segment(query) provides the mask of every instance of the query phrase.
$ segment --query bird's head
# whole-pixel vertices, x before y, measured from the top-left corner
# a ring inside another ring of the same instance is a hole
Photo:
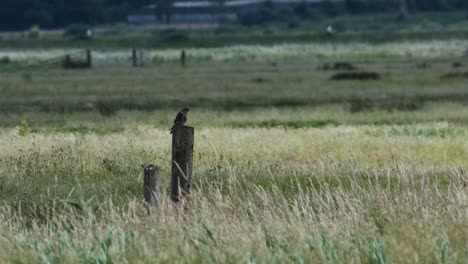
[[[189,112],[190,109],[188,108],[184,108],[180,111],[182,112],[186,112],[185,113]]]

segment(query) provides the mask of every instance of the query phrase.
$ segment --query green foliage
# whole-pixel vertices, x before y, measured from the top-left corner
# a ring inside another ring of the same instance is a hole
[[[385,242],[380,239],[375,238],[371,238],[368,242],[369,244],[370,256],[369,263],[372,264],[385,264],[389,263],[388,257],[387,256]]]
[[[7,56],[2,56],[4,57],[0,57],[0,65],[3,64],[9,64],[11,63],[11,59]]]
[[[461,62],[457,61],[452,63],[452,68],[458,69],[456,68],[461,68],[465,65]]]
[[[241,27],[237,25],[232,24],[222,23],[215,29],[214,33],[217,35],[227,35],[236,33],[240,31],[241,29]]]
[[[67,26],[64,31],[64,36],[76,39],[86,39],[88,38],[87,34],[87,30],[90,29],[90,26],[85,24],[71,24]]]
[[[232,122],[227,124],[227,126],[236,127],[246,128],[251,127],[258,127],[271,128],[275,127],[294,128],[294,129],[301,128],[309,128],[313,127],[318,128],[328,126],[335,126],[340,124],[336,121],[332,120],[300,120],[296,121],[292,120],[285,121],[275,120],[266,120],[259,122]]]
[[[180,56],[180,48],[148,51],[159,63],[135,71],[127,67],[101,67],[78,73],[55,68],[28,71],[35,79],[29,82],[24,70],[3,71],[0,81],[0,144],[0,249],[4,263],[376,263],[467,263],[466,190],[468,115],[466,108],[466,81],[459,77],[441,79],[440,75],[453,69],[453,58],[467,46],[464,40],[430,41],[380,43],[350,42],[239,46],[220,48],[194,48],[188,50],[195,66],[182,70],[174,63]],[[187,124],[196,127],[193,187],[190,199],[175,206],[167,195],[171,170],[171,140],[169,128],[180,105],[193,107]],[[160,165],[163,195],[159,206],[149,216],[142,199],[142,163]],[[327,69],[385,72],[385,78],[371,82],[353,81],[329,82],[330,72],[316,68],[329,61]],[[17,63],[27,63],[35,58],[54,57],[67,49],[43,52],[13,51],[3,53]],[[128,50],[98,53],[101,58],[128,63]],[[34,129],[25,121],[18,126],[18,120],[34,121]],[[418,69],[414,66],[424,63],[431,66]],[[340,18],[340,23],[347,24],[348,18]]]
[[[81,135],[87,134],[104,135],[111,134],[120,133],[124,131],[124,128],[120,127],[94,127],[82,125],[78,126],[70,127],[59,127],[55,128],[43,129],[42,130],[38,129],[33,132],[37,133],[48,134],[52,133],[71,134],[83,134]]]
[[[24,120],[20,122],[18,129],[18,134],[21,136],[26,136],[30,134],[32,130],[31,129],[27,121],[25,120]]]
[[[27,33],[27,37],[30,39],[39,39],[41,34],[41,30],[40,30],[39,26],[35,25],[33,26],[29,29]]]
[[[25,72],[27,73],[23,73],[22,78],[25,82],[32,82],[33,78],[31,73],[29,72]]]
[[[376,72],[340,72],[342,73],[337,73],[331,76],[329,80],[359,80],[363,81],[368,80],[378,80],[382,78],[381,74]]]
[[[178,43],[185,42],[190,40],[190,37],[188,33],[184,31],[172,29],[168,29],[160,32],[160,34],[162,41],[170,43]]]
[[[453,79],[460,78],[468,78],[468,72],[451,72],[444,74],[440,77],[443,79],[450,79],[455,78]]]
[[[115,104],[109,101],[99,100],[96,104],[97,109],[99,112],[101,114],[105,116],[110,116],[114,115],[117,111],[118,110]]]
[[[350,103],[350,112],[353,113],[358,113],[356,112],[383,110],[391,112],[394,111],[414,111],[421,110],[424,106],[424,101],[417,98],[408,99],[404,98],[389,100],[378,100],[367,98],[353,98]]]

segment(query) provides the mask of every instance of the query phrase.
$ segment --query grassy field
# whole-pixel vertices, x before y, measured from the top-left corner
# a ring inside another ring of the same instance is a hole
[[[392,13],[384,12],[377,14],[370,14],[327,16],[319,13],[311,14],[305,19],[286,14],[276,18],[276,22],[269,22],[248,26],[243,26],[239,23],[222,23],[218,25],[150,25],[144,26],[140,25],[116,24],[94,27],[94,38],[90,40],[76,39],[63,36],[63,30],[56,29],[47,31],[41,31],[38,37],[31,38],[28,30],[21,32],[0,32],[0,47],[13,47],[17,49],[39,48],[76,48],[113,49],[137,47],[149,49],[206,47],[206,48],[230,46],[242,44],[247,45],[270,45],[274,43],[308,43],[312,41],[330,41],[339,43],[364,40],[375,43],[382,43],[390,41],[422,40],[429,41],[436,39],[461,38],[467,39],[468,35],[467,27],[468,21],[466,10],[455,10],[448,12],[411,12],[410,16],[404,20],[399,19],[399,13]],[[338,34],[331,38],[325,32],[325,28],[331,24]]]
[[[13,58],[15,65],[2,65],[0,112],[0,258],[7,263],[360,263],[466,263],[468,259],[467,205],[468,125],[466,73],[468,62],[461,57],[468,41],[461,39],[372,44],[360,42],[345,44],[285,44],[273,46],[247,46],[213,49],[190,49],[188,67],[181,68],[177,62],[178,50],[150,51],[151,63],[139,70],[125,65],[125,51],[99,52],[95,69],[72,71],[52,67],[37,69],[27,64],[59,55],[66,50],[22,51],[11,49],[2,51],[1,55]],[[169,130],[176,111],[190,105],[189,125],[196,127],[193,194],[184,204],[176,206],[168,199],[171,151]],[[147,215],[142,200],[143,179],[141,164],[154,163],[161,167],[164,198],[152,215]],[[331,69],[339,61],[349,63],[357,69],[348,72],[375,72],[381,76],[376,80],[331,80],[332,75],[345,71]]]

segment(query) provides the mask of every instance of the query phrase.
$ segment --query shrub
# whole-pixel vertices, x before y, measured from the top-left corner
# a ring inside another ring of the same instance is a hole
[[[252,11],[243,13],[239,16],[239,20],[242,25],[246,26],[250,26],[259,25],[265,23],[269,21],[269,11],[267,10],[262,11]]]
[[[456,61],[458,62],[453,62],[452,64],[452,68],[459,68],[463,67],[463,63]]]
[[[239,20],[241,24],[245,26],[249,26],[260,25],[272,22],[290,22],[296,19],[296,14],[289,9],[283,8],[276,8],[265,3],[265,6],[255,11],[250,11],[243,13],[239,16]]]
[[[216,28],[217,29],[213,32],[217,35],[228,34],[232,34],[237,32],[238,31],[236,27],[232,25],[227,25],[223,24]]]
[[[18,134],[21,136],[26,136],[31,133],[31,129],[27,121],[26,120],[22,120],[18,128]]]
[[[331,65],[327,63],[318,68],[321,70],[325,70],[323,71],[331,70],[350,71],[356,70],[358,68],[349,62],[342,61],[344,62],[336,62],[332,64]]]
[[[32,80],[32,74],[30,73],[24,73],[22,76],[23,80],[26,82],[31,82]]]
[[[374,102],[367,98],[356,98],[350,101],[350,112],[352,113],[356,113],[365,111],[369,111],[373,110],[374,106]]]
[[[116,114],[117,110],[115,105],[111,102],[105,101],[101,101],[101,100],[96,102],[96,107],[101,115],[106,116],[111,116],[115,114]]]
[[[27,35],[29,39],[38,39],[40,36],[40,30],[39,26],[35,25],[31,27],[28,31]]]
[[[167,29],[169,30],[163,30],[161,33],[161,37],[163,41],[170,42],[182,42],[187,41],[190,39],[189,35],[185,32],[172,29]]]
[[[344,73],[338,73],[334,75],[329,79],[333,80],[377,80],[381,79],[381,75],[379,73],[373,72],[348,72]]]
[[[442,79],[459,78],[468,78],[468,72],[450,72],[452,73],[448,73],[441,76]]]
[[[420,63],[416,65],[416,68],[419,69],[427,69],[431,67],[431,65],[429,63],[425,62],[421,63]]]
[[[291,21],[289,21],[287,27],[290,29],[294,29],[299,27],[300,25],[298,20],[296,19],[291,19]]]
[[[414,111],[421,110],[424,106],[424,102],[417,98],[410,99],[406,98],[402,98],[394,100],[373,100],[369,98],[355,98],[350,101],[350,112],[354,113],[378,110],[385,110],[390,112],[395,111]]]
[[[11,63],[11,59],[7,56],[4,56],[0,58],[0,64],[9,64]]]
[[[64,31],[64,36],[78,39],[85,39],[90,38],[87,34],[87,32],[90,28],[90,26],[85,24],[72,24],[68,26],[67,26]]]

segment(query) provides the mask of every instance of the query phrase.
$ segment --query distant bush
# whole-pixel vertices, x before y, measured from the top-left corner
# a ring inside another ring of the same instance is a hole
[[[271,79],[269,79],[261,77],[255,77],[257,78],[253,78],[252,81],[252,82],[257,83],[268,83],[266,82],[270,83],[271,81]]]
[[[393,11],[397,10],[397,5],[392,4],[388,4],[388,1],[384,0],[365,1],[359,0],[346,0],[345,3],[345,7],[347,12],[353,14],[360,14],[378,12],[384,12]]]
[[[188,33],[182,31],[171,29],[167,29],[169,30],[165,30],[161,31],[160,35],[163,41],[170,42],[179,42],[188,41],[190,38],[188,34]]]
[[[294,29],[299,27],[300,25],[299,21],[296,19],[292,19],[288,22],[287,27],[290,29]]]
[[[368,111],[383,110],[391,112],[394,111],[414,111],[421,110],[424,106],[424,101],[418,98],[408,99],[409,98],[404,98],[389,100],[373,100],[369,98],[355,98],[350,101],[350,106],[349,111],[352,113],[364,112]]]
[[[111,116],[115,114],[116,114],[117,110],[116,106],[111,102],[99,100],[99,101],[96,102],[96,107],[100,114],[104,116]]]
[[[257,127],[272,128],[277,127],[298,129],[299,128],[317,128],[329,126],[337,126],[341,124],[334,120],[292,120],[288,121],[271,119],[273,120],[267,120],[256,122],[258,121],[248,122],[229,122],[228,126],[236,128],[236,127],[240,128]]]
[[[326,0],[322,2],[319,7],[320,13],[327,16],[336,16],[340,13],[339,12],[338,8],[335,3],[329,0]]]
[[[326,63],[320,67],[318,68],[321,70],[327,71],[330,70],[351,71],[356,70],[357,68],[356,66],[349,62],[342,61],[344,62],[336,62],[332,64]]]
[[[381,75],[379,73],[373,72],[346,72],[344,73],[338,73],[332,76],[330,79],[339,81],[340,80],[377,80],[381,79]]]
[[[267,9],[261,9],[263,10],[255,11],[251,11],[243,13],[239,16],[239,20],[241,24],[245,26],[249,26],[260,25],[271,21],[272,15],[273,17],[271,10]]]
[[[4,56],[0,58],[0,64],[9,64],[11,63],[11,59],[7,56]]]
[[[28,30],[27,37],[30,39],[38,39],[40,36],[41,31],[40,30],[39,26],[35,25],[33,26]]]
[[[239,19],[240,23],[245,26],[250,26],[261,25],[269,23],[276,22],[296,23],[298,17],[293,10],[286,8],[275,8],[271,2],[266,2],[264,7],[254,11],[250,11],[240,14]],[[308,12],[307,11],[301,14],[304,15]]]
[[[416,65],[416,68],[419,69],[427,69],[431,67],[431,65],[429,63],[425,62],[421,63],[420,63]]]
[[[23,79],[23,81],[27,82],[31,82],[33,80],[32,75],[31,73],[23,73],[22,77]]]
[[[452,68],[460,68],[464,66],[463,63],[457,61],[452,63]]]
[[[441,78],[445,79],[458,78],[468,78],[468,72],[450,72],[452,73],[448,73],[441,76]]]
[[[217,35],[227,34],[231,34],[235,33],[239,31],[240,30],[235,27],[237,26],[226,24],[221,24],[220,26],[215,29],[214,33]]]
[[[31,133],[31,129],[27,121],[26,120],[22,120],[18,128],[18,134],[21,136],[26,136]]]
[[[367,98],[356,98],[350,101],[350,107],[349,111],[352,113],[355,113],[367,111],[372,111],[375,106],[373,101]]]
[[[293,9],[294,15],[298,18],[306,20],[319,20],[325,18],[328,14],[329,13],[325,13],[320,9],[315,8],[317,7],[310,7],[310,4],[309,4],[305,2],[300,2],[300,3],[296,5]]]
[[[78,39],[87,39],[91,37],[87,34],[91,27],[89,25],[83,24],[72,24],[68,26],[67,26],[64,31],[64,36]]]
[[[446,0],[413,0],[411,4],[412,8],[423,11],[441,11],[450,9],[450,5],[448,4]]]
[[[333,30],[336,32],[343,32],[347,30],[347,23],[343,21],[337,21],[333,23],[332,24]]]

